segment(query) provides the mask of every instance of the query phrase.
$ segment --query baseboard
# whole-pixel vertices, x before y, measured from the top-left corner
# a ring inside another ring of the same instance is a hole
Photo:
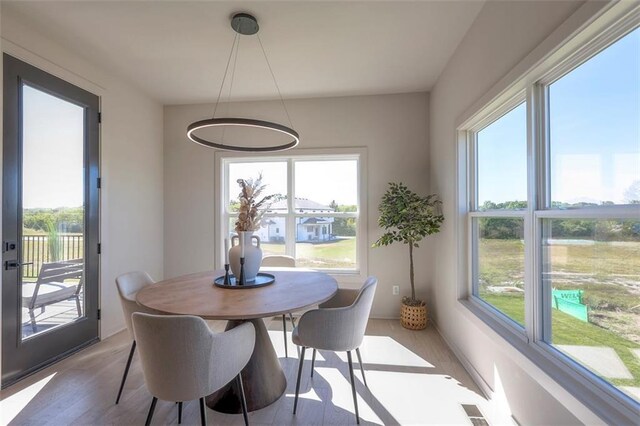
[[[493,390],[471,363],[456,345],[452,344],[439,329],[436,323],[432,321],[433,326],[460,362],[471,378],[481,391],[484,397],[489,400],[493,394]]]
[[[117,334],[123,331],[124,330],[126,330],[126,326],[121,326],[123,327],[106,330],[102,330],[100,337],[101,340],[104,340]]]

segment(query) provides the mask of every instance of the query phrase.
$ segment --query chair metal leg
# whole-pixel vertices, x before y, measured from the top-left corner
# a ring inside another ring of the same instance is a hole
[[[285,351],[285,358],[288,358],[287,336],[286,318],[287,317],[283,314],[282,316],[283,330],[284,343]]]
[[[298,398],[299,394],[300,383],[301,379],[301,375],[303,367],[304,358],[306,347],[303,346],[301,351],[301,355],[299,361],[299,365],[296,386],[294,404],[293,410],[293,414],[296,414]]]
[[[75,299],[76,299],[76,303],[77,313],[78,317],[82,317],[82,312],[80,300],[79,296],[76,296]]]
[[[149,426],[151,422],[154,412],[156,404],[158,399],[155,397],[153,397],[152,401],[148,414],[145,424],[145,426]]]
[[[241,399],[241,403],[244,421],[245,422],[245,426],[248,426],[248,417],[246,399],[243,385],[242,380],[242,376],[240,372],[236,378],[237,385],[240,393]]]
[[[293,316],[291,312],[288,313],[292,326],[292,328],[295,328],[295,321]]]
[[[205,399],[203,396],[199,401],[200,401],[200,406],[201,424],[202,426],[206,426],[207,422],[206,418]]]
[[[29,313],[32,329],[33,334],[37,333],[37,328],[36,324],[35,315],[32,309],[31,310],[30,308]]]
[[[314,347],[312,354],[311,374],[311,377],[313,377],[314,369],[315,360],[316,356],[316,350]]]
[[[126,365],[117,397],[116,402],[116,404],[118,404],[125,384],[128,374],[136,346],[136,341],[134,340],[132,344]]]
[[[361,355],[358,347],[356,350],[357,357],[360,365],[360,366],[364,384],[368,389],[368,385],[367,384],[364,370]]]
[[[359,424],[359,416],[357,402],[357,396],[356,392],[355,383],[352,360],[351,351],[347,351],[348,360],[350,377],[352,389],[353,398],[354,402],[355,412],[357,424]]]
[[[178,424],[181,424],[182,419],[183,403],[184,402],[178,402]]]

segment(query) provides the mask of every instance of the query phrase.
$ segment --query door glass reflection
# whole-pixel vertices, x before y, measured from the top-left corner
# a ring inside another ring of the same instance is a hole
[[[22,108],[22,248],[21,271],[22,335],[23,339],[73,322],[83,316],[84,236],[84,108],[24,84],[22,88],[23,101]]]

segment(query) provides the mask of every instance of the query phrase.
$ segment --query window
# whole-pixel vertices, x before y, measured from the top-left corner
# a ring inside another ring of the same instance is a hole
[[[474,274],[473,279],[473,294],[499,310],[520,325],[524,325],[524,210],[527,206],[526,157],[527,147],[526,124],[526,103],[521,103],[477,132],[473,149],[476,154],[476,177],[477,203],[472,207],[473,249]]]
[[[545,87],[547,93],[549,141],[549,166],[547,171],[550,193],[541,219],[542,279],[546,300],[551,301],[550,317],[543,319],[547,330],[544,340],[636,400],[640,401],[640,273],[640,151],[640,29],[636,29],[588,60]],[[621,207],[609,211],[606,206]]]
[[[572,389],[582,388],[578,397],[599,401],[617,410],[611,419],[627,419],[616,415],[638,411],[640,397],[640,29],[634,21],[600,35],[571,54],[543,63],[460,126],[459,205],[467,208],[461,224],[463,243],[468,246],[469,260],[463,264],[469,281],[462,294],[465,304],[526,355],[548,370],[554,369],[554,377]]]
[[[237,179],[255,178],[261,174],[266,188],[264,194],[279,194],[279,200],[273,203],[264,216],[261,227],[256,233],[260,238],[264,254],[287,254],[296,258],[296,265],[341,274],[365,274],[363,262],[366,241],[362,221],[363,213],[360,200],[363,154],[356,149],[347,154],[335,155],[335,151],[331,154],[279,156],[254,158],[245,156],[233,157],[220,156],[224,175],[224,181],[222,235],[234,236],[238,207],[235,200],[239,190]]]

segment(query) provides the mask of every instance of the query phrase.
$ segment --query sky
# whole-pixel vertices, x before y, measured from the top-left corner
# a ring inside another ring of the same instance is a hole
[[[306,198],[328,206],[334,199],[338,205],[357,205],[357,160],[332,160],[316,161],[296,160],[294,164],[295,170],[295,197],[300,198]],[[235,199],[240,192],[240,188],[236,182],[238,178],[248,179],[257,177],[261,171],[263,175],[263,183],[267,184],[264,195],[277,193],[287,195],[287,163],[283,161],[269,162],[231,163],[229,167],[229,199]]]
[[[612,201],[617,204],[626,202],[625,192],[634,182],[640,180],[640,28],[632,32],[549,86],[551,200],[571,203]],[[498,202],[526,199],[526,106],[522,104],[478,133],[479,179],[479,205],[487,200]]]
[[[84,202],[83,158],[84,154],[84,109],[81,107],[28,86],[23,85],[23,208],[34,208],[81,207]]]

